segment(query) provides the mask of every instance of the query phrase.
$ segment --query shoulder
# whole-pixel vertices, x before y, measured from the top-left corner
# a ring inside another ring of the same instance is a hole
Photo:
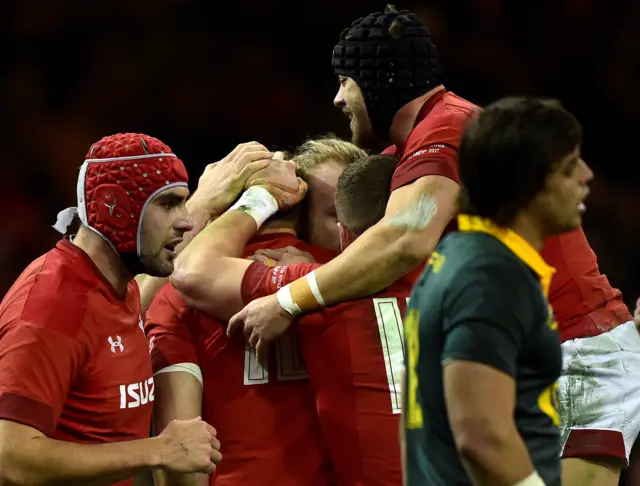
[[[89,278],[83,270],[84,266],[77,263],[74,258],[61,252],[56,248],[34,261],[23,273],[6,296],[0,308],[0,325],[4,326],[13,321],[23,321],[64,333],[75,337],[83,326],[89,308],[93,300],[92,296],[95,292],[95,279]]]
[[[162,321],[170,315],[181,318],[191,310],[187,303],[170,283],[166,283],[158,292],[153,300],[146,313],[147,321]]]
[[[405,156],[410,156],[415,152],[428,145],[441,144],[457,148],[460,143],[464,129],[469,120],[478,112],[480,108],[448,91],[426,117],[418,123],[407,139],[404,152]]]

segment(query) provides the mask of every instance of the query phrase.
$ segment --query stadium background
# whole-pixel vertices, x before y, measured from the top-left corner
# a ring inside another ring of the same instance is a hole
[[[330,67],[331,50],[341,30],[358,16],[383,8],[385,3],[360,0],[237,0],[233,2],[173,0],[118,0],[100,1],[62,0],[11,0],[0,5],[0,99],[4,130],[0,131],[2,174],[0,181],[1,235],[0,254],[0,290],[3,294],[28,262],[54,245],[59,235],[51,228],[58,210],[74,204],[77,171],[90,144],[104,135],[120,131],[142,131],[164,140],[186,162],[194,186],[204,165],[222,157],[238,143],[254,139],[274,148],[291,148],[309,135],[330,131],[348,138],[348,121],[331,105],[337,86]],[[397,7],[415,10],[432,31],[447,70],[448,88],[478,104],[485,104],[501,96],[526,93],[557,98],[581,120],[585,131],[584,157],[596,172],[585,220],[586,233],[612,283],[623,291],[630,307],[640,293],[640,257],[634,237],[639,234],[637,182],[640,169],[633,148],[640,117],[640,28],[640,2],[577,0],[518,2],[501,0],[398,2]]]

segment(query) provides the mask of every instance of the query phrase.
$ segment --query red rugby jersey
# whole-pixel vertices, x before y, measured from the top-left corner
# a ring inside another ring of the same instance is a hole
[[[402,484],[401,460],[398,440],[399,420],[401,409],[401,378],[404,367],[404,356],[402,316],[405,312],[412,282],[403,280],[375,296],[348,302],[302,317],[298,329],[302,353],[316,397],[316,403],[324,435],[340,485],[396,486]],[[246,302],[275,292],[281,287],[308,273],[320,265],[314,264],[298,264],[271,268],[259,263],[253,263],[247,271],[243,283],[243,298]]]
[[[546,239],[541,252],[544,259],[556,269],[549,292],[549,301],[553,308],[562,341],[598,335],[611,330],[618,325],[632,320],[632,316],[623,301],[621,292],[611,286],[606,276],[600,273],[597,262],[597,257],[589,245],[583,230],[580,228],[573,231]]]
[[[203,418],[217,429],[223,459],[210,479],[210,484],[235,486],[240,484],[250,486],[291,486],[306,485],[329,486],[336,483],[322,436],[313,394],[304,364],[300,358],[299,347],[295,335],[285,335],[274,345],[267,368],[261,366],[241,333],[237,333],[229,340],[226,335],[226,325],[201,312],[190,310],[172,286],[166,285],[161,290],[148,311],[145,327],[152,343],[152,359],[154,372],[173,364],[189,362],[199,365],[203,376]],[[312,247],[289,234],[269,234],[256,237],[246,249],[245,256],[253,254],[257,249],[293,246],[311,253],[319,261],[332,258],[336,253]]]
[[[154,386],[147,342],[141,325],[139,290],[135,281],[130,282],[125,297],[118,296],[87,254],[64,238],[50,251],[30,264],[5,296],[0,305],[0,418],[28,425],[57,440],[91,444],[127,441],[149,437],[154,391]],[[126,485],[134,483],[129,480],[117,484]]]

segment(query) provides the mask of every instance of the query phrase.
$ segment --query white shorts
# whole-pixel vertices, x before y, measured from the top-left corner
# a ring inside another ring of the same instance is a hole
[[[562,344],[563,368],[559,383],[559,397],[562,440],[562,457],[608,456],[617,458],[627,462],[632,447],[640,430],[640,335],[632,320],[598,336],[570,340]]]

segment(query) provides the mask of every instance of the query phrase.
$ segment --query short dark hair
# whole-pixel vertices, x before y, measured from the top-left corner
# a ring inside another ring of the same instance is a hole
[[[347,166],[337,182],[335,197],[335,204],[338,220],[354,234],[359,235],[375,224],[384,217],[385,212],[390,193],[391,179],[398,161],[397,157],[386,155],[372,155],[360,159]]]
[[[504,226],[512,224],[519,211],[528,206],[545,185],[547,178],[557,165],[581,143],[581,126],[575,117],[563,108],[557,100],[548,100],[531,97],[511,97],[501,99],[491,104],[466,126],[459,151],[459,172],[461,184],[460,208],[462,212],[492,219],[496,223]]]

